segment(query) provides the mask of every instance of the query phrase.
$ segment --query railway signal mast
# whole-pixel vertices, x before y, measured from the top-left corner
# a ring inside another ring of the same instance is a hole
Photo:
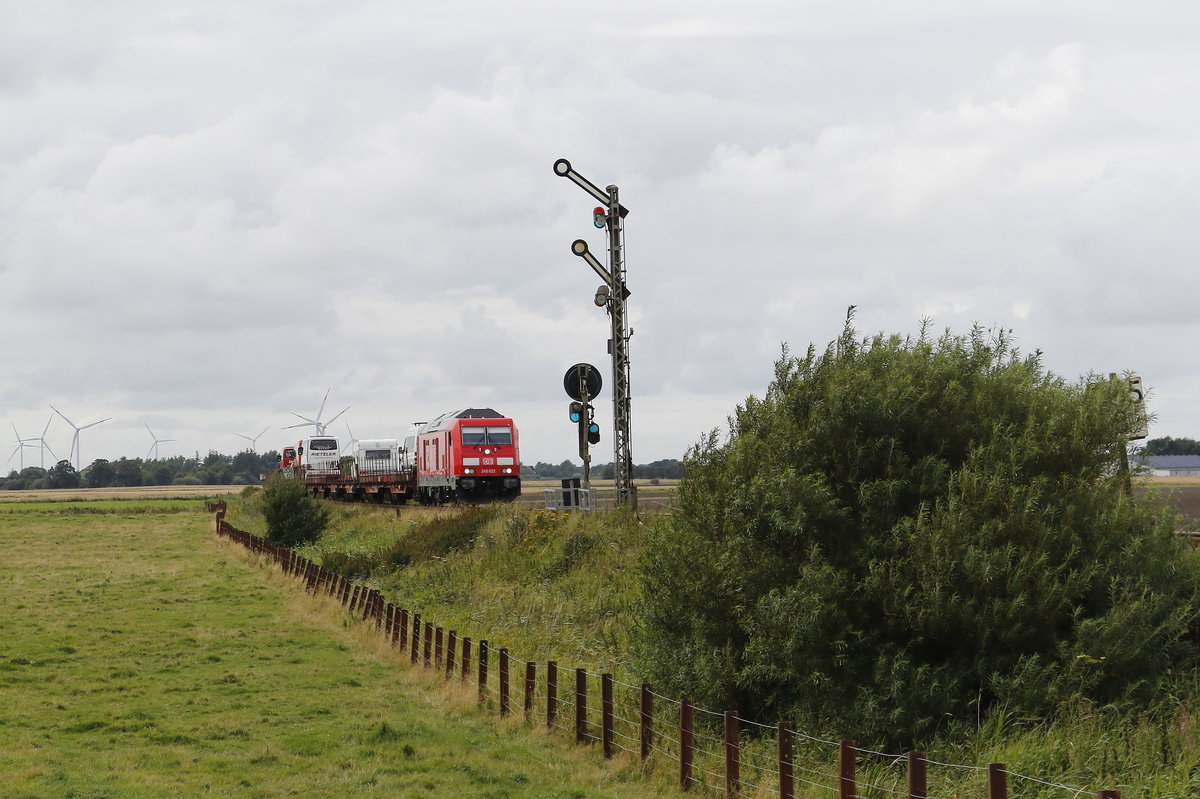
[[[590,251],[586,241],[578,239],[571,244],[571,252],[585,261],[604,282],[595,295],[595,305],[606,308],[611,320],[611,337],[607,345],[612,358],[614,473],[618,504],[637,506],[632,483],[630,372],[628,351],[631,332],[626,323],[626,300],[630,293],[626,287],[626,272],[623,241],[623,221],[629,210],[619,203],[619,188],[611,184],[603,191],[575,171],[567,159],[559,159],[553,164],[554,174],[569,179],[603,205],[593,210],[594,226],[607,230],[608,248],[608,264],[607,269]]]

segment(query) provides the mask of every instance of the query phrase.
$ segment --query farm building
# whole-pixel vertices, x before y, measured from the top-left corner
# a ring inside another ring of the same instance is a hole
[[[1154,455],[1144,456],[1143,463],[1154,476],[1200,476],[1200,455]]]

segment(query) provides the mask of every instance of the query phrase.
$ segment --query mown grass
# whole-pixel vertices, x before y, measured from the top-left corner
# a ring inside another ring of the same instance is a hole
[[[33,508],[0,515],[0,604],[0,784],[0,796],[129,799],[172,796],[304,797],[589,797],[670,795],[670,791],[641,778],[635,765],[606,766],[595,756],[539,734],[525,734],[479,716],[468,697],[408,666],[373,633],[347,620],[340,608],[309,597],[271,568],[255,566],[240,548],[214,540],[206,513],[137,512],[88,515],[52,514]]]
[[[330,565],[352,563],[358,581],[381,588],[388,599],[463,635],[508,647],[516,658],[609,672],[632,684],[642,679],[630,649],[638,595],[636,568],[645,524],[668,523],[660,517],[644,522],[622,512],[567,516],[503,506],[471,512],[464,521],[454,509],[412,511],[338,505],[333,530],[304,554]],[[978,718],[946,719],[943,735],[928,747],[930,759],[966,768],[930,767],[931,796],[984,796],[987,790],[986,764],[1004,762],[1011,771],[1034,779],[1009,778],[1011,796],[1048,797],[1116,788],[1129,797],[1180,797],[1200,794],[1200,686],[1187,684],[1194,677],[1180,676],[1181,683],[1155,707],[1134,718],[1105,707],[1067,707],[1053,720],[1019,718],[1002,711]],[[800,741],[797,761],[812,784],[797,783],[797,795],[825,798],[836,783],[836,754],[825,741]],[[861,753],[859,796],[883,799],[904,789],[903,765],[894,758]],[[749,728],[747,760],[771,763],[773,741],[752,739],[763,731]],[[251,530],[256,524],[252,508],[234,507],[233,523]],[[396,552],[423,553],[400,564]]]

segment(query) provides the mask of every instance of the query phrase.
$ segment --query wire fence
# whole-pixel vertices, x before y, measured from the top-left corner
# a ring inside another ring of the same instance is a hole
[[[663,696],[647,683],[634,685],[578,667],[567,669],[555,661],[531,662],[514,657],[507,648],[445,629],[418,613],[386,601],[378,590],[356,583],[266,539],[234,528],[224,521],[225,503],[210,503],[217,534],[276,564],[282,572],[301,582],[307,592],[340,602],[350,616],[374,628],[413,665],[475,687],[480,705],[504,717],[516,716],[599,749],[606,759],[624,755],[645,760],[655,757],[675,765],[681,790],[707,790],[731,796],[796,798],[835,796],[839,799],[886,799],[895,795],[915,799],[955,799],[963,795],[984,795],[991,799],[1039,795],[1093,795],[1101,799],[1121,799],[1119,790],[1094,791],[1011,772],[1001,763],[977,766],[938,762],[919,752],[890,753],[857,747],[854,740],[826,740],[798,731],[787,721],[768,724],[741,718],[735,710],[719,712],[695,706],[690,700]],[[804,747],[804,762],[797,762],[797,746]]]

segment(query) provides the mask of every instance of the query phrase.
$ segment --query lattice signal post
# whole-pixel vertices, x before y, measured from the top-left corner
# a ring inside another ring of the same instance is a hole
[[[618,504],[628,505],[635,502],[632,482],[631,421],[629,342],[632,332],[626,325],[626,301],[630,293],[626,287],[626,272],[623,241],[623,221],[629,210],[619,203],[619,191],[617,185],[609,185],[605,192],[574,171],[568,159],[558,159],[553,166],[555,175],[568,178],[603,205],[593,210],[594,226],[607,230],[609,264],[606,269],[589,251],[587,242],[579,238],[571,244],[571,252],[584,260],[605,281],[595,295],[595,305],[606,308],[611,320],[611,335],[608,346],[612,359],[614,474]]]

